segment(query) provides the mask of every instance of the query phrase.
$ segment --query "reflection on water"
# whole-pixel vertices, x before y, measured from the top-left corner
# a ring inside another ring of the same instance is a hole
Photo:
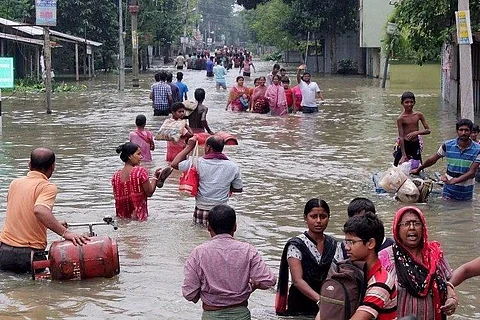
[[[378,80],[353,77],[326,76],[316,79],[324,90],[327,102],[317,115],[296,114],[281,119],[263,115],[233,113],[224,111],[227,91],[215,91],[213,82],[200,71],[184,70],[190,98],[195,88],[202,87],[207,90],[208,121],[214,131],[228,131],[238,136],[240,145],[226,147],[226,154],[241,166],[244,179],[244,193],[233,197],[231,203],[238,212],[238,230],[236,236],[257,246],[270,266],[277,272],[282,249],[287,239],[305,230],[302,213],[305,202],[312,197],[321,197],[329,203],[332,213],[328,232],[341,237],[348,202],[354,197],[365,196],[373,199],[389,233],[394,212],[401,207],[390,196],[374,194],[371,178],[373,172],[387,169],[392,161],[391,153],[397,130],[395,119],[402,109],[399,101],[403,86],[380,90]],[[98,221],[106,214],[114,215],[113,197],[110,182],[111,175],[123,165],[115,152],[116,146],[126,141],[129,131],[135,129],[134,120],[138,113],[147,114],[147,128],[157,129],[164,119],[152,117],[148,93],[153,74],[141,76],[139,89],[128,88],[124,93],[116,93],[116,78],[100,76],[88,83],[89,91],[55,94],[52,116],[45,115],[41,94],[17,93],[4,99],[3,135],[0,139],[0,221],[4,218],[6,194],[10,180],[27,172],[28,157],[32,148],[43,145],[52,147],[57,155],[57,167],[52,179],[59,187],[58,199],[54,210],[59,218],[72,222]],[[122,273],[114,279],[99,279],[80,282],[32,282],[30,278],[1,274],[0,318],[86,318],[125,319],[133,317],[149,319],[199,319],[202,307],[183,300],[180,287],[183,281],[183,263],[192,249],[209,238],[207,231],[191,224],[194,200],[177,192],[179,174],[175,171],[163,187],[149,201],[149,218],[147,222],[121,221],[119,231],[115,232],[109,227],[97,227],[97,232],[118,238]],[[472,203],[446,203],[434,196],[428,204],[420,205],[427,217],[431,238],[441,242],[453,268],[477,256],[480,242],[474,235],[479,232],[478,191]],[[433,133],[425,137],[425,155],[433,154],[443,140],[455,136],[455,114],[447,108],[439,107],[439,91],[428,88],[408,88],[417,94],[417,108],[424,113]],[[459,287],[460,306],[454,319],[480,318],[478,288],[480,280],[474,279]],[[278,319],[273,310],[275,289],[255,292],[249,300],[254,319]],[[156,149],[153,153],[154,163],[146,166],[152,173],[156,167],[165,165],[165,142],[156,142]],[[258,71],[254,76],[268,73],[271,64],[256,62]],[[237,74],[234,70],[228,74],[228,86],[232,85]],[[445,164],[440,162],[432,169],[442,171]],[[248,79],[246,83],[251,86],[253,79]],[[289,73],[294,80],[293,67]],[[50,234],[50,241],[58,238]]]

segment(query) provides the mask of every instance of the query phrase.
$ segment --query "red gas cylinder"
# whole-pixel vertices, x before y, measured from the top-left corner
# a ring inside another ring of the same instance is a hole
[[[220,131],[221,132],[216,132],[215,135],[221,137],[226,145],[238,145],[238,143],[237,138],[233,135],[226,132]],[[210,134],[206,133],[197,133],[195,134],[197,137],[199,146],[200,145],[204,145],[209,136],[210,138]]]
[[[48,260],[32,262],[32,278],[39,279],[50,278],[54,280],[78,280],[99,277],[109,278],[119,274],[120,270],[117,242],[107,236],[93,236],[89,242],[82,246],[76,246],[70,241],[66,240],[53,242],[50,248],[48,256]],[[43,273],[36,273],[36,269],[41,269],[44,268],[49,268],[49,274]]]

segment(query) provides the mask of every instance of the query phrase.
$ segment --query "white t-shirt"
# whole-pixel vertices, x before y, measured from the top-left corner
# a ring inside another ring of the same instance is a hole
[[[316,93],[321,91],[317,83],[311,81],[307,84],[305,81],[301,80],[299,85],[300,91],[301,89],[302,97],[301,106],[310,107],[317,107],[316,100]]]
[[[175,62],[176,60],[176,65],[180,67],[183,67],[185,62],[185,60],[184,56],[180,55],[176,57]]]

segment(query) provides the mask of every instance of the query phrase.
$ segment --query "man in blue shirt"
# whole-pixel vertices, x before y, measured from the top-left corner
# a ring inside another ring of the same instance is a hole
[[[474,178],[480,164],[480,145],[469,138],[473,127],[473,122],[468,119],[462,119],[457,122],[456,127],[458,137],[444,142],[437,152],[425,161],[421,166],[416,169],[411,171],[412,174],[417,174],[422,170],[436,163],[441,158],[445,157],[447,164],[447,173],[440,178],[444,182],[443,193],[443,198],[451,200],[455,200],[464,201],[472,199],[475,181]]]
[[[176,79],[177,77],[177,81],[176,84],[179,90],[178,95],[179,93],[179,102],[183,102],[184,100],[188,100],[187,94],[188,90],[188,86],[182,82],[183,78],[183,73],[181,72],[177,72]]]
[[[223,65],[217,61],[215,66],[213,68],[214,77],[216,84],[216,89],[219,89],[221,86],[223,89],[227,89],[225,76],[227,75],[227,71]]]
[[[206,76],[210,78],[213,77],[214,77],[213,69],[214,65],[214,57],[212,56],[210,56],[206,63]]]

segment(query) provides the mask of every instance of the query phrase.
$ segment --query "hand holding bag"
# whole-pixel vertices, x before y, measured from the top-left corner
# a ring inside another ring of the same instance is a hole
[[[198,143],[197,141],[191,157],[190,164],[188,170],[184,171],[180,177],[179,190],[180,192],[184,192],[189,194],[192,196],[196,196],[198,193],[199,178],[197,169],[198,163]]]

